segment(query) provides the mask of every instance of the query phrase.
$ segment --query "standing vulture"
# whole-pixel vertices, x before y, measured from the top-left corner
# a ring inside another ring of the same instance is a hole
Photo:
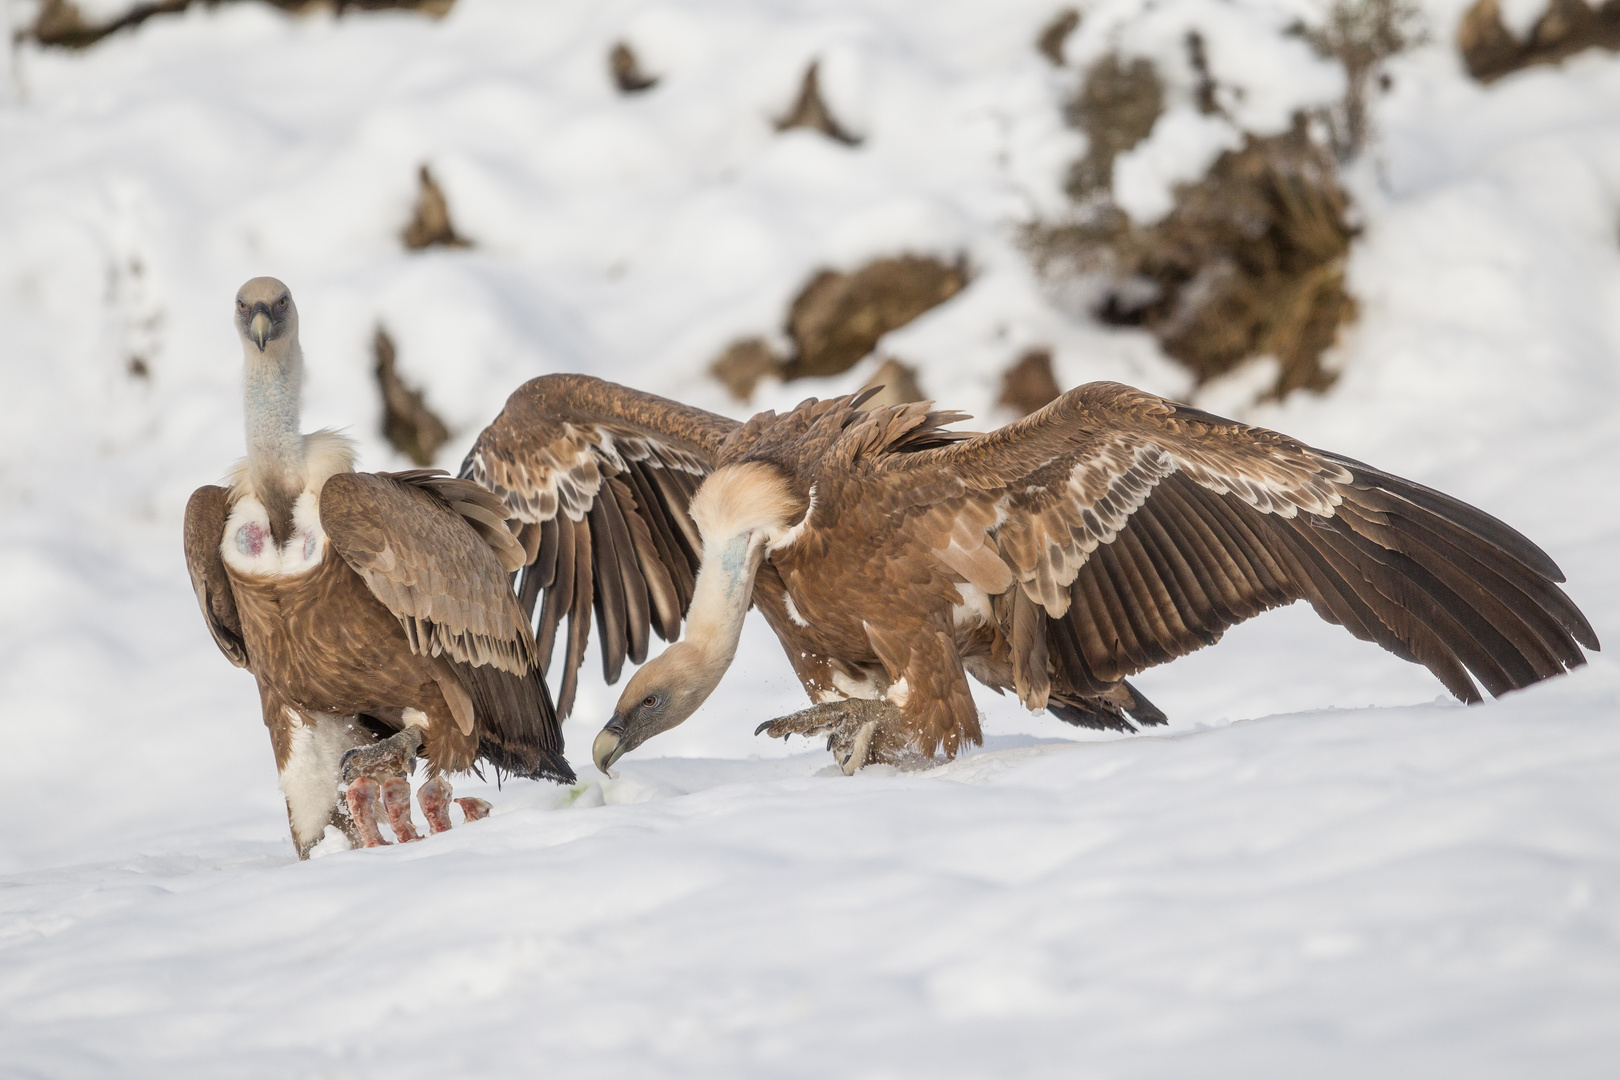
[[[256,676],[295,844],[304,858],[332,825],[366,847],[384,843],[375,818],[379,798],[398,840],[418,839],[410,820],[408,772],[422,749],[433,774],[418,795],[431,831],[448,829],[451,789],[440,773],[470,769],[480,760],[525,777],[573,781],[528,620],[512,592],[508,574],[525,562],[525,553],[505,524],[503,506],[484,489],[436,470],[357,474],[351,442],[330,430],[300,435],[297,415],[302,368],[297,309],[282,282],[264,276],[247,282],[236,296],[236,323],[244,351],[247,455],[223,486],[203,486],[192,495],[185,514],[184,545],[190,576],[207,625],[224,655]],[[488,812],[481,800],[457,800],[470,819]]]
[[[987,435],[944,430],[962,414],[932,411],[929,403],[862,409],[867,392],[760,414],[743,423],[585,376],[555,375],[524,384],[471,450],[461,474],[492,489],[521,523],[526,561],[518,596],[537,621],[539,652],[548,662],[564,615],[569,616],[559,706],[569,712],[594,608],[606,678],[616,682],[625,659],[645,660],[650,628],[673,641],[686,614],[687,636],[635,673],[592,749],[599,769],[690,715],[715,688],[733,657],[747,607],[759,605],[815,706],[759,728],[773,735],[824,733],[846,773],[870,761],[906,763],[982,741],[967,675],[1075,725],[1128,731],[1166,720],[1125,678],[1216,641],[1228,626],[1302,598],[1324,618],[1431,670],[1455,696],[1470,702],[1525,686],[1578,665],[1598,643],[1589,623],[1556,584],[1565,579],[1550,557],[1509,526],[1451,497],[1338,455],[1110,382],[1076,387],[1033,415]]]

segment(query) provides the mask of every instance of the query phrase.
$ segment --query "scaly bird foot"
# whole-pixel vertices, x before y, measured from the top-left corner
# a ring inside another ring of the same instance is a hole
[[[845,775],[851,775],[864,765],[876,763],[891,764],[901,768],[916,768],[928,763],[914,747],[910,733],[906,730],[901,709],[886,699],[849,699],[821,703],[796,713],[761,724],[754,733],[784,739],[793,734],[807,736],[828,735],[827,745]]]
[[[392,736],[372,744],[351,749],[341,759],[339,775],[347,784],[345,797],[353,823],[355,838],[365,847],[385,846],[388,842],[381,835],[377,816],[379,801],[397,840],[403,843],[421,839],[410,819],[409,776],[415,764],[415,755],[421,744],[421,731],[415,728],[408,728]]]

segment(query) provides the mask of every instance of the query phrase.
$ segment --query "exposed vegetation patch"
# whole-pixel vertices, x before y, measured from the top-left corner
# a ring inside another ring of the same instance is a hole
[[[406,386],[396,370],[396,346],[385,329],[379,326],[374,337],[375,371],[384,404],[383,433],[393,447],[420,467],[431,466],[438,451],[449,438],[449,429],[427,404],[423,392]]]
[[[904,325],[960,292],[969,281],[965,262],[946,263],[933,258],[907,255],[873,261],[853,273],[825,270],[815,275],[794,301],[788,314],[787,331],[796,348],[786,365],[786,378],[841,374],[870,353],[882,336]]]
[[[1064,107],[1066,123],[1086,134],[1088,142],[1087,153],[1072,166],[1065,187],[1071,198],[1081,203],[1111,189],[1114,158],[1131,149],[1147,137],[1164,109],[1164,86],[1151,61],[1139,58],[1127,59],[1109,53],[1088,71],[1078,93]]]
[[[862,140],[842,126],[834,116],[821,95],[819,84],[819,61],[813,61],[807,68],[802,79],[799,93],[792,107],[774,122],[778,132],[799,128],[809,128],[845,145],[858,146]]]
[[[32,26],[22,31],[20,37],[48,46],[68,48],[85,48],[118,31],[135,27],[155,16],[181,12],[200,2],[210,7],[244,0],[153,0],[135,5],[111,19],[100,22],[88,21],[73,0],[44,0]],[[296,14],[317,10],[335,11],[339,15],[351,10],[374,10],[397,9],[415,11],[436,17],[447,14],[455,0],[252,0]]]
[[[1061,391],[1054,374],[1051,351],[1045,348],[1032,348],[1023,353],[1002,375],[998,405],[1011,409],[1021,416],[1029,415],[1043,407],[1059,396]]]
[[[469,247],[471,242],[457,234],[450,217],[447,200],[426,164],[419,167],[419,191],[412,218],[400,237],[409,250],[418,250],[432,246]]]
[[[733,343],[711,367],[711,372],[740,400],[748,400],[759,380],[769,375],[785,380],[814,376],[832,376],[848,370],[871,353],[882,337],[957,294],[968,282],[968,268],[962,258],[951,264],[929,257],[907,255],[878,259],[853,272],[823,270],[814,275],[790,305],[785,328],[794,350],[786,358],[757,336]]]
[[[1117,208],[1094,213],[1080,223],[1034,227],[1029,233],[1033,250],[1045,273],[1097,275],[1109,283],[1096,313],[1110,324],[1140,326],[1155,333],[1166,353],[1190,369],[1200,383],[1228,373],[1250,357],[1269,355],[1279,360],[1279,377],[1267,396],[1279,398],[1296,389],[1325,390],[1335,376],[1322,365],[1322,354],[1334,343],[1340,326],[1354,317],[1356,308],[1344,285],[1344,263],[1354,231],[1347,218],[1348,199],[1336,182],[1333,155],[1309,137],[1303,119],[1288,134],[1264,138],[1248,136],[1242,149],[1223,153],[1202,180],[1178,186],[1173,210],[1154,226],[1138,226]]]
[[[1503,23],[1499,0],[1477,0],[1461,20],[1456,40],[1467,70],[1475,79],[1487,83],[1524,67],[1558,63],[1570,56],[1594,47],[1620,52],[1620,0],[1609,0],[1595,7],[1581,0],[1551,0],[1524,40],[1517,37]]]

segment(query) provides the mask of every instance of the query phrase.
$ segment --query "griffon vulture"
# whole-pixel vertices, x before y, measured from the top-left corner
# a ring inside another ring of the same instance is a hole
[[[366,847],[384,843],[376,823],[379,798],[398,840],[418,839],[410,818],[408,771],[422,749],[434,775],[418,792],[431,831],[448,829],[452,791],[442,772],[471,769],[480,759],[521,776],[571,782],[557,718],[538,663],[532,629],[511,588],[509,574],[526,560],[498,500],[476,485],[430,469],[389,474],[354,472],[354,449],[345,437],[329,431],[301,435],[297,419],[302,367],[297,308],[280,280],[256,277],[235,298],[236,324],[244,349],[247,455],[222,486],[203,486],[189,499],[183,531],[188,568],[206,623],[223,654],[256,677],[296,846],[304,858],[332,824]],[[470,820],[488,811],[482,800],[457,800]]]
[[[690,715],[715,688],[732,659],[749,604],[761,608],[815,706],[759,728],[773,735],[824,733],[846,773],[870,761],[915,762],[982,741],[967,675],[1075,725],[1127,731],[1166,720],[1125,678],[1216,641],[1227,626],[1303,598],[1325,619],[1431,670],[1455,696],[1473,703],[1578,666],[1599,643],[1583,615],[1556,585],[1565,579],[1548,555],[1501,521],[1438,492],[1332,453],[1111,382],[1079,386],[1028,417],[989,434],[963,435],[942,426],[965,417],[920,403],[862,410],[863,393],[760,414],[742,423],[589,377],[556,374],[524,384],[471,450],[461,474],[492,489],[521,523],[526,562],[517,593],[536,620],[539,653],[548,663],[564,615],[569,619],[558,703],[569,712],[594,608],[607,681],[646,656],[650,628],[672,642],[686,614],[687,635],[634,674],[592,750],[599,769]]]

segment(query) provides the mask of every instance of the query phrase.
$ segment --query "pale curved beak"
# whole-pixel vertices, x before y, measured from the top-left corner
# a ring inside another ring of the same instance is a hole
[[[249,324],[249,334],[256,343],[261,351],[263,351],[270,335],[272,327],[270,316],[265,312],[259,311],[254,314]]]
[[[625,721],[616,715],[599,733],[593,742],[592,755],[597,768],[605,775],[611,776],[610,767],[631,748],[624,743]]]

